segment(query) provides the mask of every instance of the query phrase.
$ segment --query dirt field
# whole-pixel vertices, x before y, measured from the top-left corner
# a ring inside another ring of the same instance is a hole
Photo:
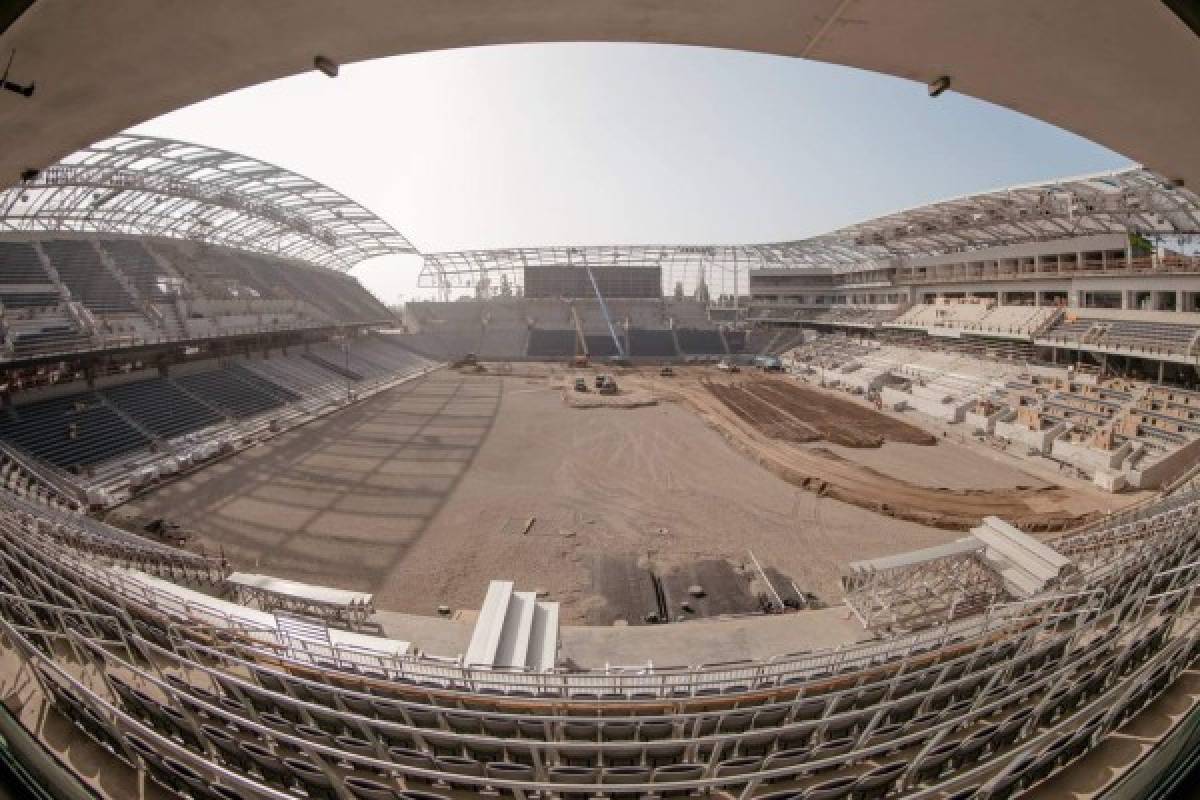
[[[907,481],[903,462],[885,472],[825,448],[795,446],[820,439],[847,447],[879,447],[885,440],[925,446],[937,444],[938,439],[904,422],[833,393],[798,384],[793,381],[754,374],[747,377],[695,372],[657,388],[692,407],[734,446],[791,484],[890,516],[950,530],[967,530],[985,516],[996,515],[1030,531],[1058,530],[1086,521],[1096,510],[1105,507],[1107,499],[1095,491],[1047,485],[1028,476],[1014,486],[981,488],[954,486],[948,469],[946,483],[931,485],[929,480]]]
[[[871,468],[810,450],[833,445],[797,446],[761,435],[740,420],[699,383],[707,369],[690,377],[663,379],[631,373],[620,380],[653,388],[668,401],[649,407],[573,409],[563,402],[561,374],[467,375],[444,371],[394,389],[165,486],[123,510],[143,519],[162,516],[181,524],[207,549],[222,548],[239,569],[375,593],[379,608],[431,614],[441,602],[457,608],[478,608],[489,579],[506,578],[562,602],[564,623],[636,622],[655,605],[646,575],[656,575],[674,615],[687,584],[702,581],[710,594],[695,610],[697,614],[752,610],[758,590],[747,552],[751,550],[781,590],[789,583],[830,603],[839,602],[838,576],[847,562],[942,543],[960,534],[878,514],[834,498],[843,485],[907,495],[911,503],[948,502],[961,513],[1052,513],[1065,497],[1042,490],[1015,490],[1042,484],[1007,463],[978,463],[989,491],[946,493],[887,477]],[[882,448],[852,451],[879,460],[878,469],[918,458],[927,477],[936,477],[938,453],[947,447],[888,442]],[[975,454],[961,447],[947,451],[961,464],[972,464]],[[804,468],[813,476],[806,490],[790,483]],[[1096,501],[1083,496],[1068,506]]]
[[[772,438],[795,442],[825,441],[853,448],[881,447],[886,441],[932,446],[938,442],[933,435],[914,426],[863,407],[851,401],[790,382],[786,384],[760,375],[752,375],[727,382],[702,379],[701,385],[720,400],[731,411],[759,432]]]

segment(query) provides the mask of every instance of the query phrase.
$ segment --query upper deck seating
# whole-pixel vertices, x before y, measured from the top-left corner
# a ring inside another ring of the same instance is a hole
[[[1099,340],[1100,344],[1118,347],[1126,347],[1157,352],[1178,353],[1186,353],[1189,345],[1193,340],[1200,328],[1194,325],[1144,321],[1122,320],[1106,320],[1101,323],[1103,332]]]
[[[968,322],[963,325],[963,329],[1007,334],[1028,335],[1037,332],[1059,313],[1059,309],[1051,306],[1015,306],[1008,305],[995,307],[975,322]]]
[[[135,312],[131,296],[101,262],[99,254],[90,242],[81,240],[51,240],[42,242],[42,247],[74,299],[93,311],[102,314]]]
[[[101,247],[108,252],[113,262],[131,281],[143,298],[154,302],[164,297],[161,279],[170,277],[140,241],[129,239],[110,239],[101,241]]]
[[[52,308],[58,306],[62,300],[56,291],[17,292],[0,290],[0,303],[7,309],[25,309]]]
[[[247,269],[255,273],[260,283],[286,289],[291,295],[306,300],[337,320],[360,322],[389,321],[393,319],[392,313],[352,277],[326,269],[271,259],[250,254],[240,257]]]
[[[1099,320],[1078,317],[1074,318],[1065,317],[1048,331],[1048,335],[1076,340],[1081,339]]]
[[[928,328],[941,327],[955,329],[964,329],[976,326],[992,311],[985,303],[929,303],[915,305],[896,318],[892,324],[905,327]]]
[[[881,324],[895,321],[898,316],[897,310],[891,309],[863,308],[849,306],[830,308],[825,314],[814,318],[814,322],[825,324],[838,324],[867,327],[876,327]]]
[[[49,284],[53,281],[46,272],[36,251],[32,245],[24,242],[0,242],[0,284],[27,285]]]
[[[1080,341],[1091,332],[1089,343],[1111,347],[1123,347],[1137,350],[1161,353],[1186,354],[1200,327],[1193,324],[1157,321],[1078,317],[1072,319],[1065,319],[1054,326],[1047,332],[1046,336]]]
[[[10,339],[13,346],[13,357],[29,357],[48,354],[76,352],[88,348],[91,339],[76,329],[68,319],[60,318],[55,320],[47,320],[33,327],[26,327],[12,332]]]
[[[208,248],[181,270],[185,278],[202,278],[210,292],[215,286],[224,286],[227,297],[287,298],[287,293],[278,288],[273,276],[254,266],[241,254],[219,248]],[[178,269],[183,261],[178,259],[174,261]],[[199,275],[190,274],[195,270]]]

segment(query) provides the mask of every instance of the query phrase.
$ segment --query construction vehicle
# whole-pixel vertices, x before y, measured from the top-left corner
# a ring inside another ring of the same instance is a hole
[[[616,395],[618,392],[618,386],[612,376],[603,376],[602,384],[599,387],[599,393],[603,395]]]
[[[740,368],[733,361],[726,359],[722,359],[717,365],[717,369],[732,373],[740,372]]]
[[[671,377],[675,374],[672,366],[666,365],[661,367],[659,372],[660,376],[665,377]]]
[[[589,390],[588,385],[585,378],[581,377],[576,377],[574,381],[574,391],[579,392],[588,392]]]
[[[467,353],[451,363],[451,368],[461,368],[478,367],[478,359],[475,353]]]
[[[604,386],[607,376],[604,374],[596,374],[594,378],[595,389],[600,389]]]
[[[781,359],[776,356],[758,356],[755,360],[757,366],[765,372],[784,372]]]

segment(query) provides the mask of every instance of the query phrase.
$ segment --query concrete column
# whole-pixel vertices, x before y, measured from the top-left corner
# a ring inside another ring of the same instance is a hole
[[[1175,308],[1176,312],[1181,312],[1185,309],[1184,302],[1184,292],[1181,290],[1176,290],[1175,295]]]
[[[1161,385],[1164,381],[1164,374],[1165,362],[1160,360],[1158,363],[1158,383]]]

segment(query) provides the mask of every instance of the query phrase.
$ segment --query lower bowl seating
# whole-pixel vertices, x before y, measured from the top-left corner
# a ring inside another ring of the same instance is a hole
[[[599,671],[470,674],[445,662],[404,655],[367,669],[243,626],[215,638],[219,620],[199,628],[172,600],[168,582],[147,594],[134,573],[111,574],[118,564],[136,560],[141,570],[191,570],[193,578],[228,568],[163,546],[134,545],[107,526],[58,517],[47,528],[37,508],[0,496],[0,633],[37,674],[51,706],[112,758],[113,768],[140,770],[169,791],[192,797],[445,798],[478,794],[594,798],[717,796],[721,797],[890,798],[921,792],[952,794],[970,781],[987,795],[1036,786],[1072,764],[1161,693],[1200,651],[1200,629],[1178,600],[1193,587],[1194,569],[1176,569],[1200,555],[1200,497],[1185,493],[1112,520],[1108,531],[1066,534],[1053,543],[1064,552],[1122,540],[1093,561],[1073,593],[1052,592],[1019,615],[994,614],[977,626],[958,624],[879,642],[761,662],[615,676]],[[101,679],[84,682],[66,659],[83,658]],[[107,565],[88,555],[107,538]],[[51,637],[70,633],[69,649]]]

